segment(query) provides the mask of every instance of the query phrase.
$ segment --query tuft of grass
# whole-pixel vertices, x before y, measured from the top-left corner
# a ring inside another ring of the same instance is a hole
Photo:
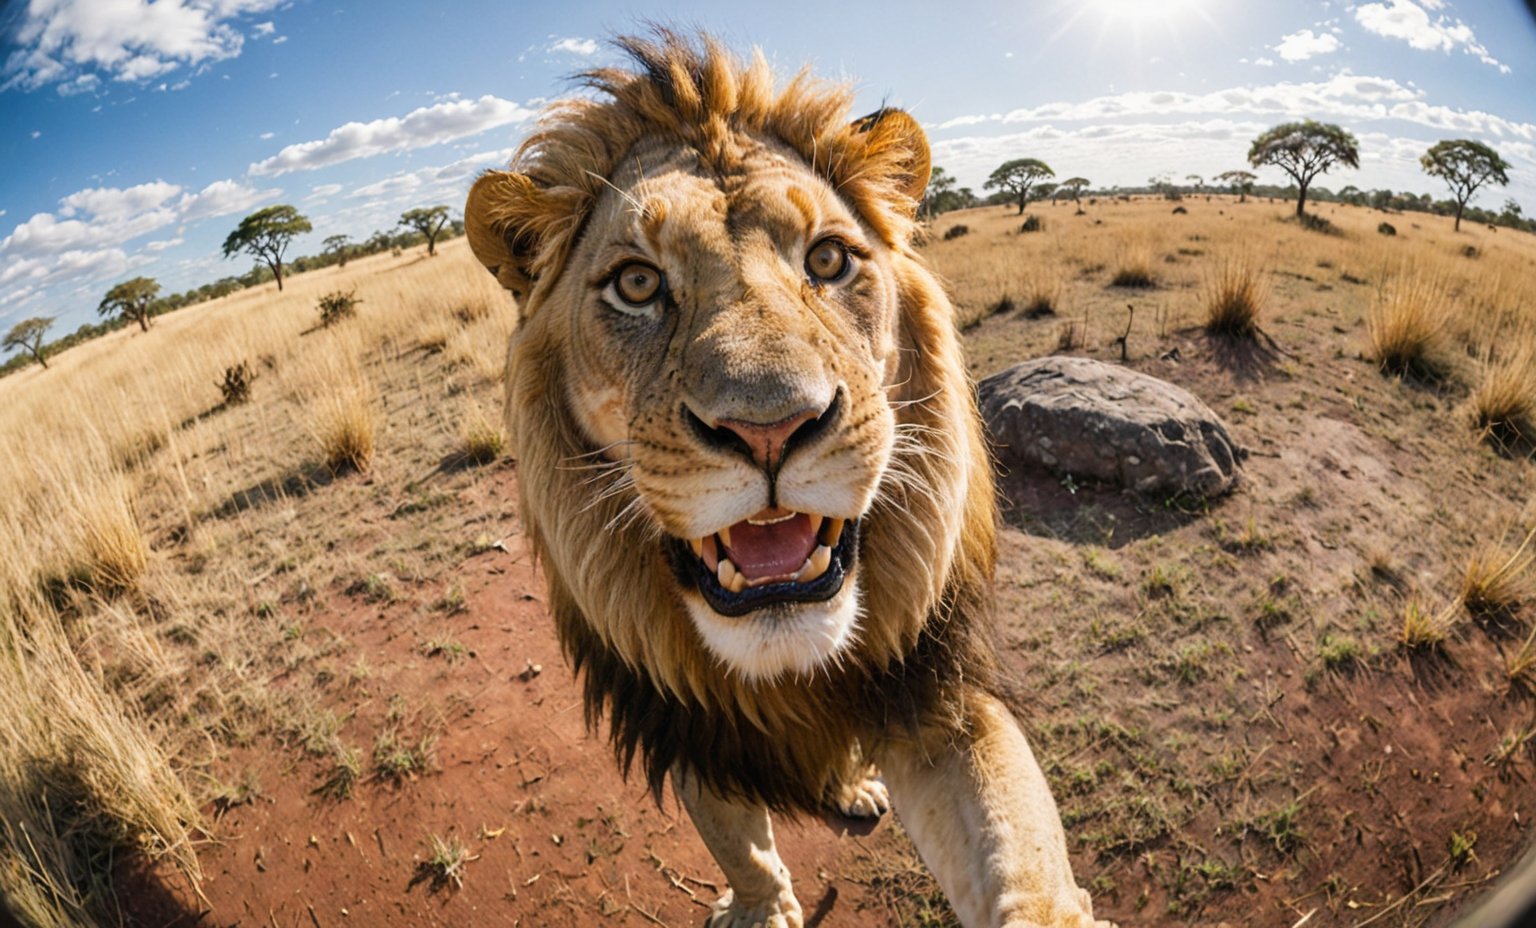
[[[1460,595],[1470,613],[1483,619],[1511,616],[1532,594],[1531,573],[1536,564],[1536,549],[1532,545],[1536,530],[1532,530],[1514,551],[1495,545],[1485,547],[1474,553],[1464,571]]]
[[[360,752],[337,742],[334,746],[333,758],[330,767],[322,773],[321,783],[312,791],[316,795],[339,802],[348,798],[352,795],[362,775],[362,764]]]
[[[1448,286],[1443,278],[1415,273],[1404,275],[1379,290],[1364,319],[1371,356],[1384,373],[1426,381],[1439,380],[1444,374],[1443,362],[1439,357],[1449,310]]]
[[[1431,611],[1416,597],[1409,600],[1405,606],[1397,642],[1406,649],[1422,652],[1439,649],[1454,626],[1460,607],[1459,603],[1454,602],[1447,608],[1437,613]]]
[[[429,640],[422,645],[423,656],[430,657],[442,656],[448,663],[455,663],[470,655],[469,649],[460,642],[447,635],[440,635]]]
[[[367,472],[373,462],[377,428],[374,406],[374,390],[356,360],[343,364],[316,387],[316,395],[311,407],[310,431],[320,448],[326,465],[335,475],[349,471]]]
[[[436,835],[429,835],[429,855],[418,863],[416,878],[412,882],[429,881],[432,889],[437,890],[451,885],[456,889],[462,889],[465,865],[478,857],[469,853],[468,848],[454,836],[446,839]]]
[[[1536,693],[1536,628],[1509,659],[1506,666],[1507,675],[1511,685],[1528,693]]]
[[[1024,317],[1030,319],[1038,319],[1055,315],[1061,300],[1061,292],[1062,286],[1060,278],[1043,274],[1039,274],[1031,278],[1028,282],[1022,309]]]
[[[436,741],[430,736],[424,736],[413,745],[403,740],[397,729],[389,728],[380,733],[375,742],[374,751],[375,776],[397,786],[426,772],[431,766]]]
[[[1143,289],[1156,287],[1156,279],[1149,256],[1142,254],[1133,254],[1126,257],[1117,269],[1111,280],[1111,286]]]
[[[1229,256],[1219,262],[1205,280],[1205,329],[1213,334],[1237,337],[1251,337],[1257,332],[1259,319],[1269,295],[1264,270],[1255,259],[1248,256]]]
[[[471,410],[464,420],[460,431],[461,453],[464,460],[475,465],[487,465],[499,459],[506,450],[505,435],[499,423],[477,404]]]
[[[1325,632],[1318,641],[1318,655],[1326,669],[1337,672],[1341,672],[1354,668],[1363,657],[1363,649],[1357,639],[1347,635],[1336,635],[1331,632]]]
[[[93,489],[83,488],[74,506],[74,514],[79,523],[80,562],[73,572],[91,591],[103,596],[114,596],[137,589],[148,565],[150,549],[138,522],[127,482],[121,479],[109,479]]]
[[[968,226],[964,224],[957,224],[950,227],[943,233],[942,237],[944,241],[950,241],[964,236],[969,234],[970,230]]]
[[[1515,338],[1516,349],[1498,361],[1485,364],[1478,384],[1469,397],[1468,404],[1472,426],[1488,439],[1507,449],[1536,442],[1536,331],[1525,331]]]

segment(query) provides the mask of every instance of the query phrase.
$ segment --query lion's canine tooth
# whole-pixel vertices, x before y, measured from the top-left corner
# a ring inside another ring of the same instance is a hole
[[[806,583],[813,579],[813,565],[811,559],[808,557],[794,579],[794,582],[801,583]]]
[[[718,535],[721,541],[724,545],[729,546],[731,542],[730,527],[728,526],[719,530]]]
[[[835,518],[830,520],[826,535],[822,540],[825,545],[829,547],[835,547],[839,542],[842,533],[846,523],[846,519]]]
[[[831,548],[826,545],[819,545],[813,553],[808,562],[811,567],[813,579],[824,574],[830,565],[831,557]]]
[[[732,579],[730,589],[732,593],[740,593],[746,588],[747,584],[745,576],[740,573],[736,573]]]
[[[707,569],[713,572],[717,569],[718,561],[717,542],[714,536],[712,535],[701,541],[702,551],[700,555]]]
[[[812,534],[815,535],[819,532],[824,520],[824,516],[812,513],[808,515]]]
[[[717,571],[717,580],[721,587],[736,592],[733,588],[733,584],[739,575],[733,563],[727,558],[721,558],[718,564]]]
[[[696,557],[702,558],[703,548],[703,539],[697,538],[689,539],[689,544],[693,551]]]

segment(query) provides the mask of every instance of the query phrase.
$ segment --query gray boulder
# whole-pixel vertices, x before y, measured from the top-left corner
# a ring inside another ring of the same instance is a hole
[[[1085,358],[1053,356],[1024,362],[987,378],[979,384],[980,407],[1001,464],[1009,468],[1038,467],[1054,472],[1110,482],[1145,494],[1215,496],[1228,491],[1237,479],[1239,462],[1244,455],[1214,412],[1192,394],[1168,382],[1112,364]]]

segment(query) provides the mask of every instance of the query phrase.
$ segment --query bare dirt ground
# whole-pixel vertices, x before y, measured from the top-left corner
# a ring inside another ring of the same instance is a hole
[[[1125,363],[1184,386],[1221,414],[1250,453],[1238,491],[1211,503],[1147,499],[1044,474],[1005,474],[997,617],[1025,699],[1019,710],[1061,804],[1077,871],[1101,914],[1129,925],[1446,925],[1530,843],[1533,703],[1507,670],[1534,619],[1529,601],[1493,622],[1458,612],[1444,646],[1419,652],[1397,644],[1405,614],[1451,607],[1469,557],[1490,543],[1514,543],[1536,517],[1532,463],[1481,443],[1464,419],[1465,379],[1424,385],[1384,377],[1362,354],[1362,317],[1386,264],[1348,251],[1373,246],[1374,213],[1338,210],[1339,243],[1279,223],[1284,205],[1248,204],[1240,234],[1276,238],[1265,340],[1235,345],[1194,328],[1208,243],[1237,210],[1221,199],[1190,205],[1186,231],[1160,202],[1107,206],[1083,218],[1045,206],[1051,237],[1026,241],[1008,212],[989,208],[939,221],[970,223],[972,234],[930,252],[957,289],[974,374],[1059,349],[1117,361],[1126,305],[1136,306]],[[169,871],[125,871],[124,916],[131,925],[699,925],[721,877],[674,801],[623,781],[601,736],[589,736],[516,521],[516,461],[476,468],[449,466],[436,432],[397,424],[395,442],[421,444],[410,463],[309,486],[289,483],[273,515],[256,503],[211,518],[247,519],[277,544],[348,566],[313,573],[259,550],[242,552],[254,576],[250,622],[266,624],[272,695],[290,709],[281,724],[234,738],[202,772],[211,784],[201,897]],[[862,836],[837,820],[780,824],[778,832],[811,926],[950,925],[953,918],[890,817]],[[1053,248],[1055,311],[1041,318],[964,295],[978,253]],[[1113,244],[1100,262],[1069,239],[1157,226],[1158,287],[1137,291],[1111,286]],[[379,377],[392,422],[431,415],[439,360],[419,357],[420,370]],[[1395,217],[1406,232],[1391,247],[1453,248]],[[1511,245],[1474,229],[1483,252]],[[310,526],[302,545],[284,527]]]

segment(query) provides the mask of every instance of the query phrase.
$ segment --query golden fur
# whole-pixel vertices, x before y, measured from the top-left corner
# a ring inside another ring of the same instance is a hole
[[[622,765],[639,758],[655,790],[669,772],[695,785],[696,794],[791,811],[816,809],[891,744],[943,752],[973,737],[1000,687],[985,614],[994,556],[993,484],[975,404],[943,290],[912,249],[913,217],[929,173],[927,142],[913,119],[893,109],[850,121],[850,90],[800,74],[779,90],[761,51],[744,63],[707,37],[697,44],[662,30],[656,39],[619,38],[637,70],[601,69],[584,76],[597,96],[555,103],[505,171],[479,179],[466,205],[466,231],[477,258],[520,300],[520,322],[509,356],[507,416],[517,453],[525,526],[548,577],[551,607],[566,653],[582,677],[590,723],[606,714]],[[791,391],[835,379],[848,402],[837,432],[806,458],[799,494],[829,493],[825,513],[859,519],[857,627],[811,670],[741,673],[708,644],[664,539],[693,538],[717,529],[699,510],[732,506],[743,465],[718,463],[696,447],[677,413],[679,398],[738,403],[755,383]],[[648,316],[613,312],[594,297],[606,261],[639,251],[675,273],[679,306]],[[796,263],[777,257],[798,226],[841,229],[860,242],[860,276],[841,290],[808,285]],[[1043,814],[1061,831],[1047,792]]]

